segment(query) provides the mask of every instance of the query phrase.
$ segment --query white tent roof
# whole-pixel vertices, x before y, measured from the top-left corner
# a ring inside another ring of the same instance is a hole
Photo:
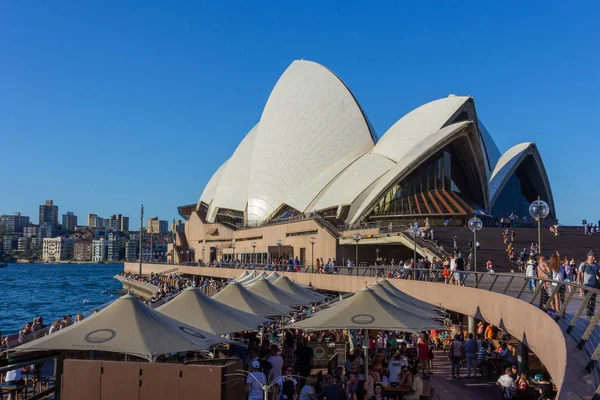
[[[243,274],[239,277],[235,279],[235,282],[239,283],[243,283],[251,280],[257,277],[258,275],[259,274],[255,271],[251,273],[249,273],[246,271],[244,271],[244,274]]]
[[[264,279],[268,278],[268,275],[263,270],[263,272],[259,274],[255,272],[254,273],[255,275],[251,278],[243,281],[242,284],[247,287],[254,283],[259,279],[264,278]]]
[[[133,294],[126,294],[98,313],[59,331],[14,348],[15,351],[53,350],[93,350],[129,354],[152,360],[157,356],[165,354],[190,351],[208,350],[211,346],[229,341],[220,337],[173,319],[152,309],[139,300]]]
[[[276,272],[274,272],[270,275],[269,275],[267,279],[271,282],[273,283],[274,282],[280,277],[282,276]]]
[[[250,292],[270,301],[289,306],[298,306],[310,304],[312,302],[302,298],[293,296],[276,287],[268,280],[263,277],[259,277],[257,280],[247,287]]]
[[[189,287],[172,300],[156,309],[163,314],[197,328],[215,334],[221,334],[237,332],[249,330],[256,330],[266,319],[262,317],[233,308],[205,295],[199,288],[193,288]]]
[[[411,303],[418,307],[422,307],[432,309],[436,309],[440,307],[425,302],[415,298],[403,292],[386,279],[381,279],[383,280],[376,281],[383,286],[396,296],[403,300]]]
[[[232,282],[219,292],[212,297],[215,300],[234,308],[263,317],[281,316],[290,314],[294,310],[286,306],[272,302],[250,292],[240,284],[236,282]]]
[[[315,292],[309,289],[307,289],[297,284],[290,279],[286,276],[281,276],[272,284],[276,287],[288,293],[301,298],[305,298],[311,302],[311,303],[320,302],[326,299],[328,297],[321,294]]]
[[[311,331],[338,329],[376,329],[408,331],[420,331],[432,329],[442,329],[442,325],[437,322],[409,312],[397,307],[381,298],[372,289],[364,288],[351,297],[329,308],[318,312],[312,316],[288,326],[291,330],[295,328]]]
[[[404,309],[412,313],[423,316],[429,318],[442,318],[439,314],[432,310],[428,308],[416,304],[396,295],[396,294],[389,290],[383,285],[379,282],[375,282],[368,287],[375,291],[374,292],[385,300],[395,305],[400,308]]]

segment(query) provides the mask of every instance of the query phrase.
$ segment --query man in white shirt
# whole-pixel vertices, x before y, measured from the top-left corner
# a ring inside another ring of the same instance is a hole
[[[511,375],[512,371],[511,368],[506,368],[504,375],[500,376],[496,384],[503,390],[503,394],[505,399],[510,399],[514,397],[515,390],[515,384],[514,380]]]
[[[249,373],[246,380],[246,392],[248,395],[248,400],[263,400],[264,396],[264,392],[263,387],[266,383],[266,378],[264,373],[260,372],[260,362],[257,360],[252,361],[249,369]]]
[[[388,367],[389,371],[389,383],[398,383],[398,376],[400,373],[403,366],[408,366],[408,360],[406,356],[402,356],[400,353],[396,353],[393,358],[389,363]]]
[[[281,375],[283,364],[283,360],[282,356],[278,354],[278,349],[277,345],[270,345],[270,356],[266,359],[272,365],[271,376],[269,377],[269,381],[277,380]]]

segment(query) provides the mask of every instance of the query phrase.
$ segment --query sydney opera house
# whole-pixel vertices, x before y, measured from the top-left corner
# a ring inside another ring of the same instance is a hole
[[[229,259],[260,263],[278,256],[297,257],[304,263],[311,264],[311,245],[316,257],[341,259],[346,247],[353,255],[353,241],[347,239],[352,230],[361,227],[400,225],[417,218],[422,221],[426,216],[434,226],[448,219],[454,224],[463,224],[474,214],[491,219],[513,214],[526,216],[529,203],[539,197],[548,202],[553,214],[555,209],[550,186],[542,160],[534,142],[519,143],[502,154],[479,118],[473,97],[452,95],[425,104],[403,116],[378,139],[367,116],[350,90],[339,77],[322,65],[303,60],[293,62],[279,79],[268,99],[263,111],[230,158],[217,169],[203,191],[197,204],[179,207],[179,212],[186,221],[184,232],[178,233],[175,252],[179,261]]]

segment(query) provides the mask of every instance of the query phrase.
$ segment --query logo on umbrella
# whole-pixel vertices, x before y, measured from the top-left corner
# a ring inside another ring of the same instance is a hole
[[[375,317],[371,315],[365,314],[358,314],[351,317],[351,321],[356,324],[365,325],[371,324],[375,321]]]
[[[99,329],[93,331],[89,333],[84,337],[84,341],[90,343],[94,343],[94,344],[107,342],[111,340],[116,336],[116,332],[111,329]]]
[[[183,332],[187,334],[201,339],[205,339],[205,336],[199,332],[186,327],[179,327]]]

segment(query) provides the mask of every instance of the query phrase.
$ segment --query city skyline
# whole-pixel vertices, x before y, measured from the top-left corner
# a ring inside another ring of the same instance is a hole
[[[545,7],[518,3],[518,15],[506,4],[463,3],[459,4],[388,4],[379,10],[359,4],[282,4],[274,7],[240,2],[169,7],[149,2],[131,12],[131,4],[116,4],[110,7],[82,4],[0,5],[0,29],[4,62],[0,66],[2,76],[10,76],[0,94],[0,131],[5,147],[20,150],[5,153],[6,165],[17,165],[10,178],[14,183],[0,199],[0,213],[20,212],[37,220],[36,206],[48,197],[60,206],[60,214],[71,210],[82,219],[89,213],[108,216],[116,211],[130,217],[130,229],[139,229],[139,206],[145,204],[145,216],[156,215],[168,221],[177,218],[177,205],[195,204],[215,169],[228,158],[262,110],[272,87],[287,65],[297,59],[310,59],[332,68],[351,87],[380,137],[398,118],[420,104],[452,94],[473,96],[502,153],[525,139],[537,142],[553,187],[558,220],[567,225],[579,225],[582,219],[598,220],[594,199],[600,196],[600,188],[588,184],[597,180],[593,161],[581,163],[581,155],[600,145],[598,108],[600,89],[596,66],[600,56],[594,49],[600,37],[593,18],[600,10],[598,2],[585,2],[575,9],[566,3],[552,2]],[[40,166],[58,171],[54,179],[40,179]],[[468,28],[455,23],[459,20],[469,21]],[[34,162],[23,163],[23,155]]]

